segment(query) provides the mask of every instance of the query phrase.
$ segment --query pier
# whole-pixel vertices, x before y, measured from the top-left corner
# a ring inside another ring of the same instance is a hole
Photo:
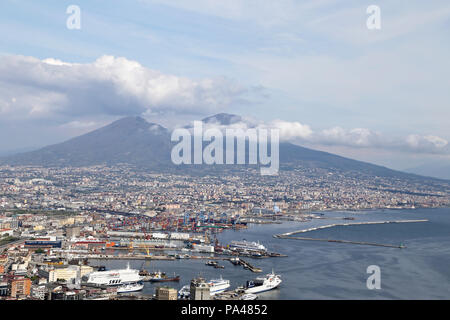
[[[260,268],[255,267],[246,261],[242,259],[239,259],[238,262],[238,264],[243,266],[244,268],[250,270],[251,272],[258,273],[262,272],[262,269]],[[231,260],[230,259],[226,259],[229,260],[231,263]]]

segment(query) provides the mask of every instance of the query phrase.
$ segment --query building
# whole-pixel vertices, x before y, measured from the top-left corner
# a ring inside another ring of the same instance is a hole
[[[71,227],[66,227],[66,235],[67,239],[70,239],[75,238],[80,236],[81,229],[82,228],[78,226],[75,226]]]
[[[88,266],[82,266],[71,265],[67,266],[55,266],[51,268],[47,269],[39,269],[39,276],[45,278],[50,282],[56,282],[59,280],[63,280],[67,282],[71,282],[74,278],[75,279],[79,276],[80,278],[94,271],[92,267]]]
[[[8,296],[9,294],[9,287],[7,282],[0,282],[0,297],[3,296]]]
[[[31,290],[31,296],[35,299],[41,300],[45,300],[47,289],[45,285],[32,285]]]
[[[203,278],[199,277],[199,278],[194,279],[191,281],[190,288],[190,300],[210,300],[210,285]]]
[[[156,288],[156,299],[159,300],[177,300],[177,290],[173,288],[167,287],[160,287]]]
[[[11,297],[15,298],[21,296],[30,296],[31,292],[31,280],[27,278],[17,278],[19,279],[15,279],[11,280],[11,287],[10,291],[11,293]]]

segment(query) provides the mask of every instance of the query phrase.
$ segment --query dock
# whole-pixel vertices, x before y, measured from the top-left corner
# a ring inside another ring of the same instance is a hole
[[[258,273],[262,272],[262,269],[257,267],[255,267],[246,261],[242,259],[239,259],[238,264],[241,265],[246,269],[250,270],[251,272]],[[226,259],[229,260],[231,263],[231,260],[230,259]]]

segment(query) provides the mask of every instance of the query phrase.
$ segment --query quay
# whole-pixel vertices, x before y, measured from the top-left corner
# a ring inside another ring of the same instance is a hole
[[[257,267],[255,267],[246,261],[242,259],[239,259],[238,262],[239,265],[241,265],[246,269],[250,270],[251,272],[258,273],[262,272],[262,269]],[[225,259],[227,260],[231,262],[231,259]]]

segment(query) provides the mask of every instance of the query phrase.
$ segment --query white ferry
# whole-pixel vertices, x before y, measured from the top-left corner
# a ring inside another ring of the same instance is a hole
[[[248,294],[254,294],[259,293],[277,288],[281,283],[282,281],[280,276],[275,274],[272,270],[272,273],[266,275],[266,276],[262,277],[258,277],[254,280],[252,281],[248,281],[245,289],[245,293]]]
[[[266,247],[258,242],[249,242],[244,240],[242,241],[232,241],[229,248],[239,250],[258,251],[267,251]]]
[[[220,279],[213,279],[208,282],[208,283],[210,286],[210,295],[214,295],[225,291],[226,289],[230,287],[230,282],[229,280],[225,280],[220,277]]]
[[[140,291],[143,287],[143,282],[142,284],[143,277],[139,275],[139,270],[130,269],[129,263],[126,269],[120,269],[104,271],[98,271],[90,273],[84,276],[82,280],[89,284],[100,285],[104,285],[112,287],[117,287],[117,292],[119,293],[136,291]]]

